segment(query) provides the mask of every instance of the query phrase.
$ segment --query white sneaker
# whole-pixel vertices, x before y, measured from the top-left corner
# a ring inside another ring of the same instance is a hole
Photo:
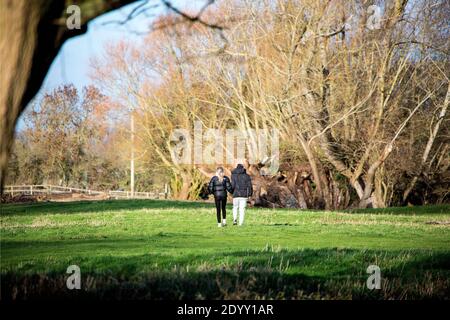
[[[222,223],[218,223],[218,226],[219,228],[222,227]]]
[[[223,219],[222,224],[225,228],[226,224],[227,226],[226,219]]]

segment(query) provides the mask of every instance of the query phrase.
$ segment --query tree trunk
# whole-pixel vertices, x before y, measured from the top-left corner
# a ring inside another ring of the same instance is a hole
[[[188,175],[184,174],[181,175],[182,180],[181,183],[181,188],[177,195],[175,195],[175,198],[181,200],[188,200],[191,182]]]
[[[0,61],[1,65],[0,80],[0,193],[3,189],[9,157],[13,143],[15,127],[19,116],[40,88],[50,66],[61,46],[66,39],[86,32],[88,21],[101,14],[129,3],[134,0],[81,0],[76,3],[81,6],[82,20],[81,29],[68,30],[65,23],[65,0],[1,0],[0,5]]]
[[[328,187],[322,183],[321,176],[324,172],[319,172],[319,168],[318,168],[316,159],[311,149],[306,140],[300,132],[298,135],[302,147],[307,157],[309,163],[311,167],[313,177],[317,187],[318,197],[319,202],[323,202],[325,205],[325,209],[331,209],[331,205],[329,199],[328,201],[328,196],[329,192]]]
[[[445,117],[448,106],[450,102],[450,82],[449,84],[445,99],[437,122],[434,127],[432,132],[430,135],[425,148],[418,171],[413,177],[404,192],[402,199],[405,203],[410,193],[413,189],[419,177],[422,172],[427,161],[436,137],[438,133],[440,126],[443,121]]]
[[[0,29],[2,33],[0,40],[0,59],[2,63],[1,70],[0,97],[0,181],[3,187],[9,155],[13,142],[15,125],[20,114],[27,104],[37,92],[54,57],[59,47],[55,47],[55,40],[58,34],[59,26],[48,22],[53,19],[57,19],[64,10],[64,1],[47,1],[7,0],[0,2]]]

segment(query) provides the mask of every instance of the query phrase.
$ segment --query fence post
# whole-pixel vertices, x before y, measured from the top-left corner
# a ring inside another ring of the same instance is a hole
[[[168,185],[169,184],[165,183],[164,196],[165,199],[169,198],[168,197]]]
[[[32,197],[33,193],[33,185],[31,185],[30,188],[30,194]]]

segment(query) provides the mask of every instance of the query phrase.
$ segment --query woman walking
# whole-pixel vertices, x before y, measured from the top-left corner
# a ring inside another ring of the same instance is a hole
[[[231,193],[233,192],[229,178],[226,176],[224,176],[224,170],[222,167],[218,167],[216,171],[216,175],[212,178],[208,186],[209,193],[214,195],[217,217],[218,227],[226,226],[226,211],[227,195],[227,191]]]

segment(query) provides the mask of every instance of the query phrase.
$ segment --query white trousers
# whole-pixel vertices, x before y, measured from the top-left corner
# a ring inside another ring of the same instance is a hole
[[[233,220],[236,221],[237,221],[238,211],[239,213],[239,225],[242,225],[244,221],[245,214],[245,210],[247,203],[247,198],[243,197],[235,197],[237,198],[233,198]]]

